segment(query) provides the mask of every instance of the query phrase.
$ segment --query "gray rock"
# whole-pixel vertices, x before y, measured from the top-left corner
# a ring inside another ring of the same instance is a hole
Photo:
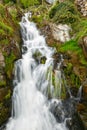
[[[52,30],[52,34],[55,40],[59,41],[63,43],[70,40],[70,34],[69,33],[71,29],[68,25],[64,24],[60,24],[58,25],[54,24],[50,24],[50,26]]]
[[[55,3],[56,0],[46,0],[47,3],[51,4]]]

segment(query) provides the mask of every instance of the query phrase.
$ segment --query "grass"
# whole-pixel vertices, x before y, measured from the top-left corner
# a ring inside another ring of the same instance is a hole
[[[20,3],[23,8],[28,8],[30,6],[39,5],[40,3],[40,1],[38,0],[20,0],[19,5]]]
[[[64,44],[62,44],[59,50],[60,52],[64,52],[71,51],[79,56],[80,63],[83,65],[87,66],[87,62],[84,56],[82,49],[78,44],[77,41],[73,40],[71,40],[69,41]]]
[[[0,28],[4,31],[2,32],[6,31],[4,32],[7,33],[12,34],[13,30],[11,27],[0,21]]]
[[[12,70],[14,65],[14,61],[16,58],[16,56],[12,53],[11,52],[10,56],[6,57],[8,56],[5,56],[5,65],[6,63],[5,71],[8,77],[10,78]]]

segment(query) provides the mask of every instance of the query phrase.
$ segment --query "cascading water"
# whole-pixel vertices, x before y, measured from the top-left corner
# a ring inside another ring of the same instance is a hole
[[[51,104],[48,99],[48,96],[51,95],[51,97],[55,97],[53,84],[52,82],[52,78],[53,60],[52,56],[54,52],[54,50],[53,49],[48,47],[45,42],[45,38],[42,36],[41,36],[34,23],[30,22],[28,19],[29,14],[24,14],[26,15],[22,17],[22,21],[20,23],[23,41],[22,52],[23,52],[22,57],[22,59],[19,59],[15,64],[15,78],[13,83],[14,85],[14,90],[12,100],[12,117],[10,118],[8,123],[6,127],[6,130],[67,130],[67,129],[63,120],[61,123],[58,123],[53,115],[50,111]],[[44,64],[41,64],[40,61],[44,56],[46,60]],[[61,104],[61,101],[59,100],[55,100],[57,103]],[[61,86],[61,77],[59,77],[59,83]],[[60,72],[58,70],[57,76],[59,75],[61,76]],[[38,54],[38,58],[37,60],[37,56]],[[54,100],[54,99],[52,100],[53,102]]]

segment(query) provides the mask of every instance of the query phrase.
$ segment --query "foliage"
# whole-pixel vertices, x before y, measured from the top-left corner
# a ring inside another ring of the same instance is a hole
[[[78,87],[81,85],[80,78],[72,71],[73,69],[73,65],[70,63],[68,63],[66,68],[64,68],[64,74],[65,72],[67,82],[69,86],[74,87],[80,88]]]
[[[5,70],[8,77],[9,78],[10,78],[13,67],[14,63],[14,60],[16,60],[16,56],[12,53],[7,57],[6,55],[5,60],[6,65]]]
[[[0,28],[6,32],[4,33],[9,33],[10,35],[13,31],[11,27],[7,25],[2,22],[0,22]]]
[[[72,51],[72,52],[77,54],[79,57],[79,59],[82,65],[86,65],[87,67],[87,62],[82,51],[82,48],[78,45],[77,41],[73,40],[71,40],[67,42],[60,47],[59,51],[62,52]]]
[[[22,7],[27,8],[30,6],[39,5],[40,3],[40,1],[38,0],[20,0],[20,3],[18,3],[22,5]]]
[[[6,81],[4,80],[2,81],[0,81],[0,87],[5,86],[6,86]]]
[[[15,4],[16,0],[3,0],[3,1],[5,4],[10,2],[14,2]]]
[[[52,19],[53,19],[54,22],[59,23],[66,23],[67,24],[76,22],[79,18],[78,15],[78,13],[73,3],[69,1],[64,1],[66,2],[62,2],[52,7],[52,8],[49,13],[49,17]]]
[[[0,16],[3,17],[4,17],[5,11],[5,9],[3,5],[1,3],[0,5]]]

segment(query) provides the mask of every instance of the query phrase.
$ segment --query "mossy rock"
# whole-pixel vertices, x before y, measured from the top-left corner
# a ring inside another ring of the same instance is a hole
[[[68,85],[71,87],[74,87],[79,88],[81,84],[81,81],[78,75],[75,74],[73,70],[73,65],[71,63],[67,63],[67,65],[64,69],[64,71]]]
[[[0,95],[0,98],[1,100],[0,100],[0,127],[3,123],[5,123],[8,119],[10,117],[10,114],[11,114],[11,90],[7,88],[3,88],[0,90],[0,92],[2,92],[2,95]],[[1,98],[2,98],[2,99]]]

